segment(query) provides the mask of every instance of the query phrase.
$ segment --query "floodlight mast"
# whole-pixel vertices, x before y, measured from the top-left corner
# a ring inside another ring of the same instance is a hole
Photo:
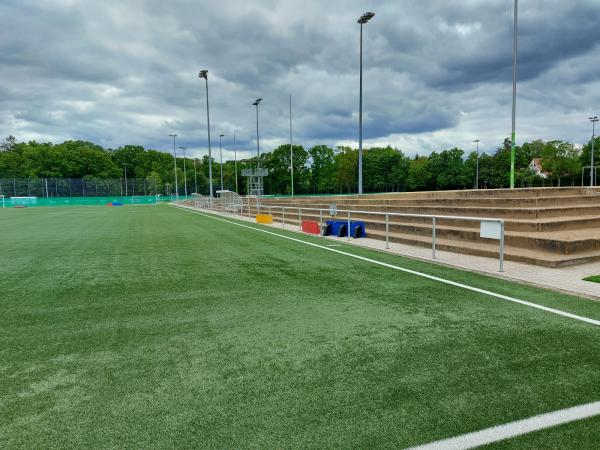
[[[480,141],[481,140],[477,139],[472,142],[476,143],[476,172],[475,189],[479,189],[479,143]]]
[[[256,122],[257,142],[257,167],[260,168],[260,156],[259,135],[259,122],[258,107],[260,103],[263,99],[262,98],[258,98],[251,104],[256,107]]]
[[[514,190],[515,184],[515,165],[516,143],[516,106],[517,84],[517,56],[518,22],[518,0],[514,0],[514,13],[513,36],[513,81],[512,104],[512,122],[511,145],[510,174],[510,188]]]
[[[236,193],[239,193],[238,186],[237,162],[237,152],[236,137],[236,133],[235,130],[233,135],[234,155],[234,162],[235,182],[235,189]]]
[[[293,156],[293,152],[292,129],[292,98],[290,93],[289,96],[289,118],[290,140],[290,161],[291,183],[291,196],[294,197],[294,173]]]
[[[363,171],[362,162],[363,158],[362,139],[362,108],[363,100],[362,102],[363,70],[363,25],[373,18],[375,14],[372,12],[366,12],[358,19],[357,23],[360,24],[360,76],[359,99],[359,143],[358,166],[358,193],[363,194]]]
[[[224,190],[223,175],[223,165],[222,146],[222,139],[225,135],[224,134],[220,134],[219,137],[220,157],[220,171],[221,187],[221,191]]]
[[[185,195],[187,198],[188,193],[187,188],[187,183],[186,164],[186,151],[187,147],[181,146],[177,147],[180,149],[182,149],[184,161],[184,189]]]
[[[178,198],[178,187],[177,174],[176,153],[176,140],[177,134],[169,134],[170,137],[173,137],[173,146],[174,162],[174,166],[175,186],[176,198]]]
[[[206,100],[207,122],[208,145],[209,155],[208,153],[209,161],[209,192],[211,199],[213,196],[213,189],[212,166],[211,138],[210,135],[210,125],[209,104],[208,81],[208,70],[201,70],[199,73],[199,78],[205,79],[206,93]]]
[[[125,184],[125,195],[127,198],[128,194],[127,176],[127,163],[123,163],[124,169],[124,174],[125,180],[124,178]]]
[[[599,120],[597,116],[594,116],[589,118],[592,124],[593,129],[591,147],[591,162],[590,175],[591,179],[590,183],[590,187],[594,187],[595,185],[595,177],[594,156],[595,150],[594,146],[595,142],[595,123]]]

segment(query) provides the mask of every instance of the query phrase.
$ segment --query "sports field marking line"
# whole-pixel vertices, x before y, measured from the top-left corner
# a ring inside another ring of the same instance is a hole
[[[350,257],[381,266],[418,276],[435,281],[497,298],[537,309],[565,317],[595,325],[600,327],[600,320],[593,319],[519,299],[446,279],[413,270],[354,254],[288,236],[225,219],[221,217],[180,206],[173,206],[183,211],[201,215],[202,216],[242,227],[307,245]]]
[[[595,402],[543,414],[470,433],[413,447],[407,450],[461,450],[470,449],[524,435],[533,432],[600,415],[600,401]]]

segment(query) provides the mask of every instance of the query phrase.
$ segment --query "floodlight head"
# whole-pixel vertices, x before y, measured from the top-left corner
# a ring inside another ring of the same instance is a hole
[[[225,136],[224,134],[220,134],[220,136],[221,138]]]
[[[375,14],[372,12],[366,12],[358,19],[357,23],[361,24],[365,24],[366,23],[371,19],[373,18]]]
[[[472,142],[476,143],[481,142],[479,141],[481,140],[477,139]]]
[[[170,137],[175,137],[178,135],[176,134],[169,134]]]
[[[263,100],[262,98],[258,98],[258,100],[257,98],[253,104],[254,106],[258,106],[259,103]]]
[[[598,122],[598,120],[599,120],[597,116],[592,116],[594,117],[590,117],[589,120],[593,122]]]
[[[202,78],[207,79],[208,70],[201,70],[199,73],[199,77]]]

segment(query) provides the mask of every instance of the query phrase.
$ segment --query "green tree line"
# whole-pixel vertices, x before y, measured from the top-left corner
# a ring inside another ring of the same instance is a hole
[[[0,178],[123,178],[126,170],[129,178],[145,179],[156,183],[161,192],[170,193],[175,191],[174,159],[171,154],[134,145],[108,149],[87,141],[68,141],[60,143],[19,142],[10,135],[0,143]],[[365,149],[363,156],[363,180],[365,192],[469,189],[475,187],[477,156],[474,151],[467,154],[460,148],[448,149],[426,155],[409,156],[400,150],[390,147]],[[590,165],[591,141],[579,149],[569,142],[536,140],[524,143],[516,148],[516,183],[517,187],[581,185],[583,167]],[[353,193],[357,191],[358,149],[347,147],[332,148],[326,145],[315,145],[307,150],[302,145],[293,145],[294,191],[299,194]],[[510,156],[510,142],[507,138],[493,153],[479,153],[479,188],[504,188],[509,186]],[[265,179],[265,194],[291,194],[290,145],[282,145],[272,151],[261,154],[261,167],[268,169],[269,174]],[[187,184],[187,193],[197,192],[205,194],[209,191],[208,156],[201,158],[177,158],[178,192],[182,195]],[[223,189],[236,190],[235,166],[233,161],[225,161],[222,166],[213,159],[213,183],[215,191],[221,188],[220,174],[223,170]],[[257,161],[255,157],[237,161],[237,184],[239,193],[246,194],[246,181],[241,175],[242,169],[256,167]],[[534,158],[541,162],[546,178],[539,177],[528,167]],[[600,162],[600,138],[595,139],[595,159]],[[584,176],[584,183],[589,183],[589,169]]]

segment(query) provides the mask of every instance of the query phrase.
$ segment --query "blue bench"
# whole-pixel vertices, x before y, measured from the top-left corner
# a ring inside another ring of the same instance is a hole
[[[327,220],[325,229],[323,233],[325,236],[330,235],[334,235],[339,237],[343,237],[348,235],[347,226],[348,228],[348,220]],[[366,229],[364,221],[350,221],[350,236],[357,238],[362,238],[366,237]]]

